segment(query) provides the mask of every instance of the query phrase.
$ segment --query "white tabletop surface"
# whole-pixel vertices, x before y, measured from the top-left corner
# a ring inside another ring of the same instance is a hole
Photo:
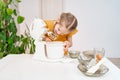
[[[0,60],[0,80],[120,80],[120,69],[118,68],[111,62],[106,58],[105,59],[104,65],[106,65],[109,69],[109,73],[108,71],[105,75],[98,77],[88,77],[81,73],[81,72],[77,67],[78,63],[77,60],[73,60],[72,62],[50,62],[35,60],[32,58],[34,56],[30,54],[22,54],[14,55],[16,54],[12,54],[10,55],[9,55],[5,57]]]

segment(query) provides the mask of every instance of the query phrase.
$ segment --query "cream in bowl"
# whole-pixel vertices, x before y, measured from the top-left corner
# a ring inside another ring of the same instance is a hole
[[[80,51],[74,50],[69,50],[71,51],[67,51],[69,52],[69,56],[72,58],[78,58],[79,54],[80,56]]]
[[[57,59],[65,57],[64,56],[64,47],[63,42],[57,41],[53,41],[55,42],[47,42],[46,45],[46,54],[48,58],[53,59]]]

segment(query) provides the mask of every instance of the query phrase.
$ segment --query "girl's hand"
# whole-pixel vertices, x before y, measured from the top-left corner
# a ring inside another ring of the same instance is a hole
[[[51,42],[53,40],[49,39],[51,38],[45,37],[45,41],[47,42]]]
[[[64,44],[64,51],[68,51],[69,45],[70,47],[70,42],[69,41],[65,41]]]

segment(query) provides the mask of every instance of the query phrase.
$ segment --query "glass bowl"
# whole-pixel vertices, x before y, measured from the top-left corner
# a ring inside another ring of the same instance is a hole
[[[90,68],[95,65],[99,62],[96,61],[96,58],[92,56],[92,57],[91,56],[88,57],[88,56],[86,57],[86,55],[81,55],[77,59],[78,59],[79,63],[77,67],[78,67],[78,69],[85,75],[90,77],[98,77],[103,75],[109,71],[109,68],[107,68],[105,65],[102,64],[100,65],[99,69],[97,69],[97,71],[95,73],[89,73],[87,72]],[[81,53],[82,54],[82,53]],[[85,58],[84,57],[85,57]],[[92,57],[93,57],[93,58]]]
[[[78,58],[79,54],[80,56],[80,51],[75,50],[71,50],[69,51],[68,52],[70,57],[73,58]]]

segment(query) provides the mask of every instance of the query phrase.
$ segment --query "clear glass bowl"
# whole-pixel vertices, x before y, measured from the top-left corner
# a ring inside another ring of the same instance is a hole
[[[78,58],[79,54],[80,56],[80,51],[75,50],[71,50],[69,51],[68,52],[70,57],[73,58]]]
[[[95,60],[96,58],[95,57],[91,58],[91,56],[88,57],[88,56],[85,58],[82,57],[86,55],[82,55],[82,56],[81,55],[78,58],[79,63],[77,67],[78,67],[78,69],[85,75],[90,77],[98,77],[103,75],[109,71],[109,68],[107,68],[105,65],[101,64],[99,68],[95,73],[88,73],[87,71],[88,71],[89,68],[92,66],[96,65],[97,63],[96,60]],[[91,65],[91,62],[92,62],[92,65]],[[87,59],[88,58],[88,59]]]

